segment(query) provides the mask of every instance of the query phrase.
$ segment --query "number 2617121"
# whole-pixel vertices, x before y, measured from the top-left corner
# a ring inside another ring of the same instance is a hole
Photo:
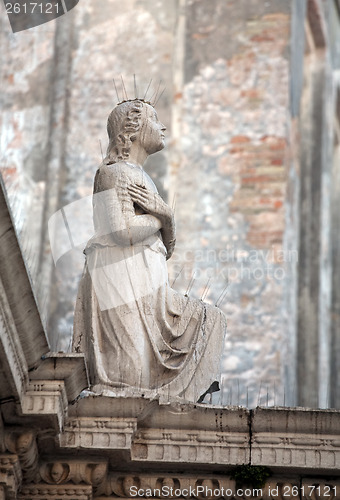
[[[316,493],[319,497],[322,496],[322,498],[328,498],[326,497],[336,498],[337,490],[337,486],[323,485],[304,485],[300,487],[288,485],[283,485],[282,497],[299,497],[301,492],[302,497],[307,497],[307,498],[311,497],[313,493]]]
[[[59,14],[59,8],[62,15],[63,9],[59,2],[24,2],[22,3],[6,3],[6,8],[7,14],[38,14],[36,13],[45,14],[50,14],[52,15]]]

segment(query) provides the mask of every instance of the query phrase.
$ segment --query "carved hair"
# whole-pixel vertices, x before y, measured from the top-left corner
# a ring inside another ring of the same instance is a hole
[[[136,135],[140,129],[141,123],[143,104],[142,100],[134,100],[121,103],[115,108],[113,110],[108,117],[107,130],[109,138],[109,143],[107,151],[107,159],[109,164],[115,163],[126,160],[128,159],[132,143],[136,138]]]

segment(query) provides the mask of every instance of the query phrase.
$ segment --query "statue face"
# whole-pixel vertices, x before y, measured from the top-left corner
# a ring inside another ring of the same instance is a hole
[[[64,469],[62,465],[63,464],[58,463],[54,463],[51,470],[51,476],[54,482],[57,483],[60,481],[64,473]]]
[[[139,135],[139,139],[141,144],[149,155],[154,153],[163,149],[165,145],[165,133],[166,128],[159,120],[156,112],[154,108],[148,104],[144,104],[142,114],[142,123]]]

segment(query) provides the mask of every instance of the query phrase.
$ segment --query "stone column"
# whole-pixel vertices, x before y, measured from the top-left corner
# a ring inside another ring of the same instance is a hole
[[[332,246],[332,292],[331,315],[331,336],[330,341],[331,363],[330,382],[329,380],[330,392],[330,406],[336,409],[340,407],[340,309],[340,246],[339,242],[340,226],[340,213],[339,209],[340,189],[340,148],[339,143],[340,137],[339,116],[337,116],[336,125],[336,144],[334,150],[333,165],[331,182],[332,190],[331,201],[332,199],[331,224]],[[337,103],[337,109],[340,110],[339,90],[338,88]]]
[[[307,5],[305,30],[306,42],[304,65],[304,87],[300,104],[300,205],[299,210],[300,224],[299,247],[298,284],[297,360],[297,383],[298,387],[297,404],[303,406],[315,407],[328,404],[326,396],[329,360],[328,342],[329,330],[330,276],[330,242],[329,225],[330,195],[329,189],[330,167],[330,144],[332,133],[327,127],[332,115],[330,110],[332,99],[331,71],[329,57],[329,49],[326,44],[324,10],[318,1],[309,1]]]

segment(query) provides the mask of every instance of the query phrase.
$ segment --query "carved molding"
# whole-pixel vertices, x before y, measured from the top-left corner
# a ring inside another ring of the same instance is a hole
[[[67,396],[64,382],[56,380],[36,380],[29,383],[27,390],[22,401],[22,411],[24,415],[39,416],[50,416],[56,430],[61,430],[64,424],[65,417],[67,416],[68,404]]]
[[[131,458],[135,461],[143,461],[201,463],[238,464],[247,463],[249,459],[249,434],[218,431],[194,431],[175,429],[143,429],[137,430],[137,419],[127,418],[93,418],[81,418],[69,420],[60,436],[60,447],[65,448],[109,449],[131,449]]]
[[[55,485],[52,486],[43,484],[38,484],[34,485],[27,485],[23,486],[18,496],[18,500],[47,500],[51,499],[60,500],[92,500],[93,496],[91,486],[66,485],[61,486]]]
[[[93,486],[97,486],[106,480],[108,466],[107,462],[89,462],[85,461],[71,461],[44,463],[40,468],[40,478],[46,483],[56,485],[70,483],[77,484],[84,483]]]
[[[60,435],[60,447],[65,448],[105,449],[111,450],[118,449],[130,449],[132,437],[137,427],[137,418],[82,418],[80,419],[73,419],[68,421],[63,432]]]
[[[39,476],[36,477],[35,484],[24,484],[18,496],[18,500],[47,500],[54,497],[58,500],[92,500],[93,496],[93,488],[106,482],[107,470],[108,466],[106,462],[91,462],[78,460],[80,461],[60,461],[43,463],[39,469]]]
[[[21,469],[18,456],[14,455],[4,454],[0,456],[0,488],[2,487],[4,494],[4,498],[7,500],[16,499],[17,493],[22,481],[22,476]],[[1,498],[1,492],[0,494],[0,500]]]
[[[264,464],[269,466],[279,466],[334,470],[340,470],[340,439],[333,436],[318,436],[311,434],[307,434],[300,436],[289,434],[284,436],[277,434],[270,435],[258,435],[254,437],[252,448],[252,464],[257,465]]]
[[[179,429],[149,429],[138,431],[134,437],[131,452],[132,459],[138,461],[177,462],[196,463],[227,464],[231,465],[249,463],[249,439],[247,434],[238,433],[207,431],[182,431]]]
[[[252,464],[282,467],[311,469],[333,471],[340,469],[340,429],[339,412],[332,410],[322,411],[306,409],[291,409],[287,408],[277,409],[266,409],[260,408],[255,410],[252,422]]]
[[[86,389],[89,385],[84,354],[74,353],[49,353],[44,356],[42,361],[38,368],[30,373],[30,381],[49,380],[64,380],[68,402],[72,402],[78,397],[82,390]]]
[[[206,475],[195,475],[189,476],[172,474],[145,474],[141,475],[135,474],[111,474],[106,484],[96,490],[95,494],[95,498],[137,498],[140,496],[149,496],[151,490],[154,498],[176,498],[175,490],[185,492],[188,490],[188,497],[209,498],[209,495],[205,497],[204,492],[199,493],[200,489],[196,490],[199,485],[202,489],[222,490],[222,486],[226,490],[235,491],[235,482],[228,477],[218,478]],[[183,494],[178,497],[184,498]],[[137,494],[144,492],[144,495]]]
[[[39,455],[36,440],[36,435],[32,432],[28,431],[23,433],[13,432],[7,432],[5,435],[5,445],[8,451],[15,453],[19,461],[21,470],[24,480],[29,481],[33,480],[37,477],[38,471],[38,465]]]
[[[179,404],[162,405],[155,400],[147,406],[141,406],[140,413],[134,410],[135,418],[99,417],[90,418],[100,404],[106,402],[109,398],[87,398],[85,407],[87,416],[69,419],[60,437],[60,446],[64,449],[120,450],[131,449],[131,462],[155,462],[188,464],[199,463],[207,464],[236,465],[250,462],[254,465],[278,466],[293,469],[297,467],[312,471],[323,469],[331,471],[340,469],[340,425],[337,412],[331,411],[284,409],[256,409],[249,418],[249,411],[241,409],[235,410]],[[133,404],[126,400],[122,415],[137,405],[137,397]],[[117,402],[113,397],[110,402],[114,412],[118,412],[115,406]],[[80,415],[84,407],[78,406]]]

